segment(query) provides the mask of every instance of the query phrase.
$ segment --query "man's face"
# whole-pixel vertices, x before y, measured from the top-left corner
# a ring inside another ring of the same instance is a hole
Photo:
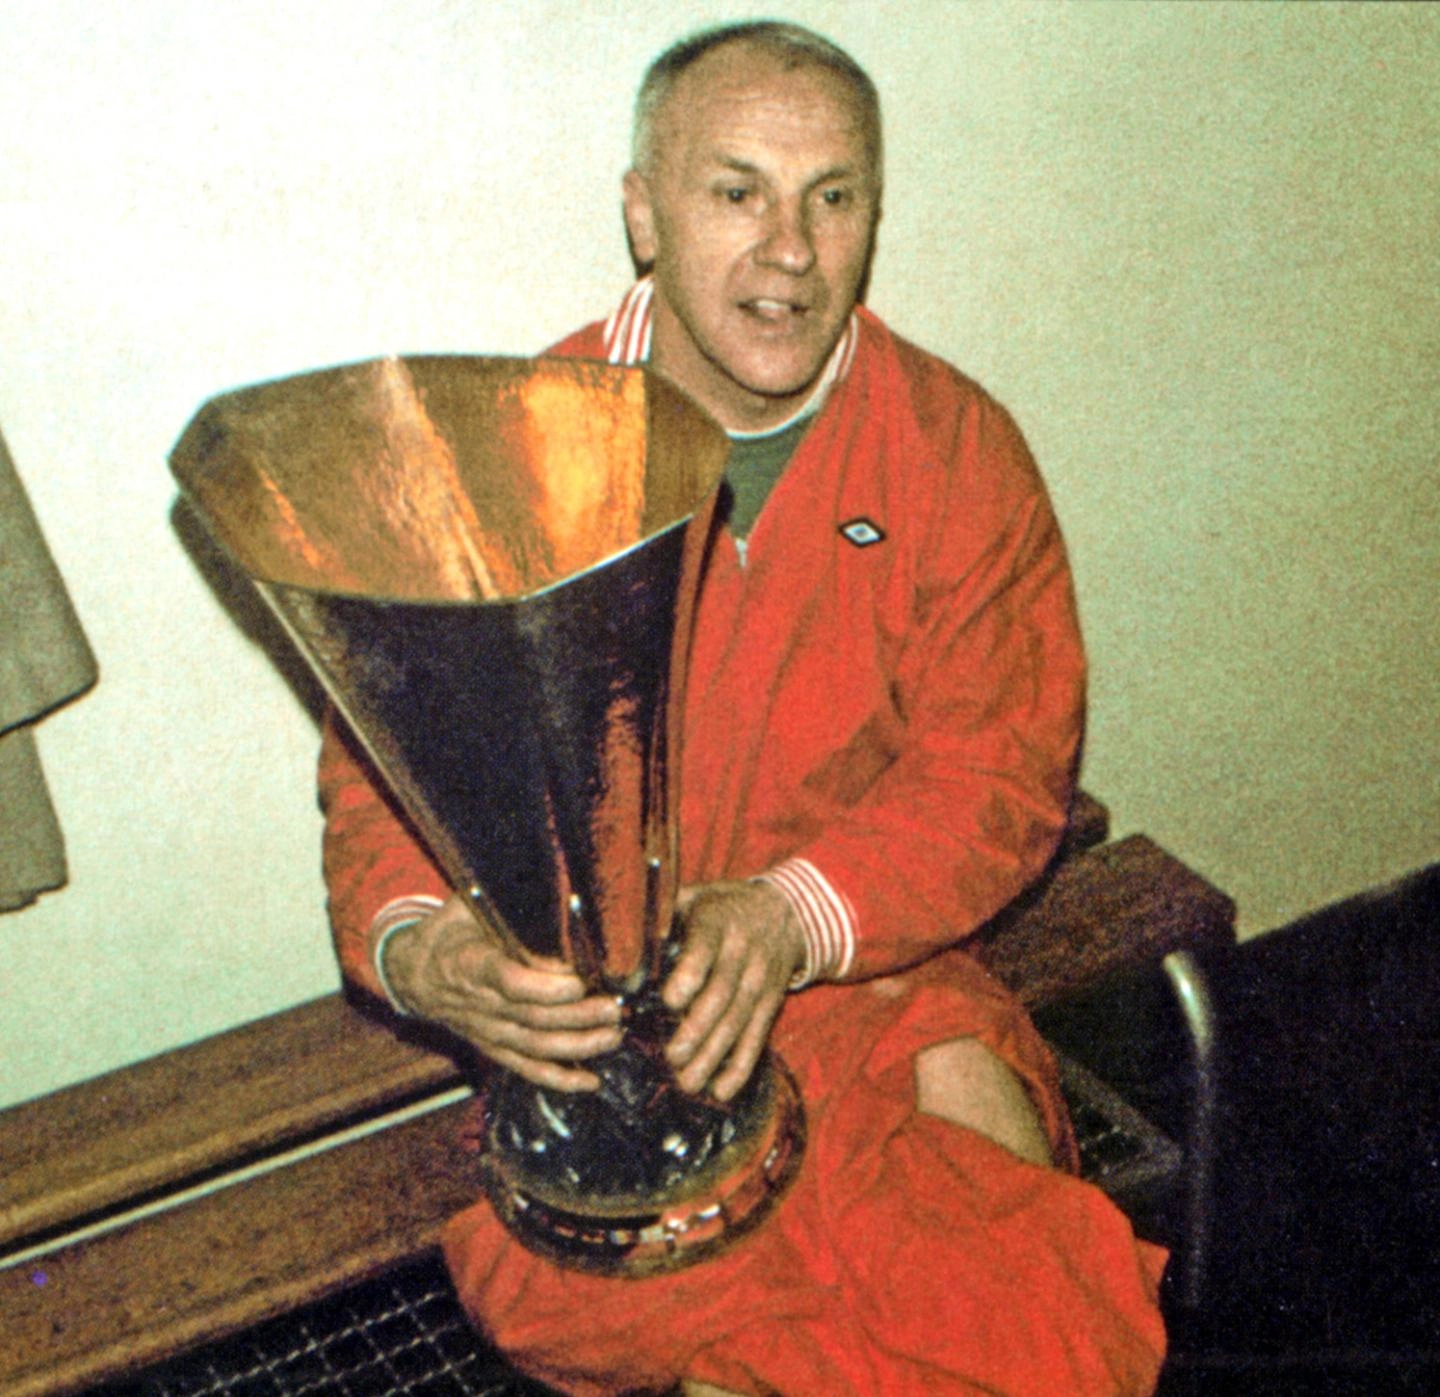
[[[651,169],[625,177],[625,213],[636,257],[655,266],[656,292],[652,362],[733,430],[758,430],[781,423],[802,404],[824,367],[855,304],[871,250],[880,197],[875,138],[844,80],[818,66],[785,70],[774,58],[738,42],[710,52],[682,75],[657,115]]]

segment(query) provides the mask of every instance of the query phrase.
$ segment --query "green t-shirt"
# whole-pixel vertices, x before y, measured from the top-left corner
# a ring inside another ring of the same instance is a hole
[[[813,419],[813,414],[808,414],[774,432],[763,435],[732,438],[725,474],[730,494],[730,504],[726,522],[733,536],[739,539],[747,538],[770,493],[788,464]]]

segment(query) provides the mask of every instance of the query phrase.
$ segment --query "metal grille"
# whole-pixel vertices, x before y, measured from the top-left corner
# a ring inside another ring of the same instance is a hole
[[[413,1394],[417,1397],[551,1397],[551,1390],[520,1377],[474,1331],[457,1301],[440,1261],[412,1264],[168,1362],[124,1382],[95,1390],[90,1397],[328,1397],[387,1397],[391,1394]]]
[[[1061,1083],[1068,1104],[1080,1154],[1082,1176],[1108,1193],[1123,1209],[1178,1183],[1184,1159],[1181,1148],[1098,1077],[1063,1053],[1056,1053]]]

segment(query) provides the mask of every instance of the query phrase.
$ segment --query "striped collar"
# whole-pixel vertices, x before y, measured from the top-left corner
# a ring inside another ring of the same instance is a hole
[[[633,284],[603,327],[604,349],[608,362],[615,365],[633,366],[647,362],[652,350],[654,282],[653,276],[647,275]],[[858,316],[852,312],[839,339],[818,379],[814,390],[803,406],[786,421],[760,435],[768,435],[783,430],[801,418],[815,413],[823,403],[831,388],[847,376],[853,361],[858,335]],[[758,435],[754,434],[730,433],[734,436]]]

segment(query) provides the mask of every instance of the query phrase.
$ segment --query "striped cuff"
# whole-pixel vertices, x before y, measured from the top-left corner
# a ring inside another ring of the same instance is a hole
[[[399,1000],[389,982],[384,969],[384,952],[389,939],[398,932],[418,922],[442,905],[441,900],[432,896],[419,895],[395,899],[383,907],[371,922],[368,934],[372,964],[382,989],[392,1008],[399,1014],[409,1016],[410,1012]]]
[[[802,858],[791,858],[776,865],[753,880],[769,883],[784,894],[794,910],[803,930],[806,946],[805,963],[792,981],[790,989],[799,989],[816,981],[842,979],[849,971],[855,955],[855,914],[848,898],[838,891],[812,863]]]

